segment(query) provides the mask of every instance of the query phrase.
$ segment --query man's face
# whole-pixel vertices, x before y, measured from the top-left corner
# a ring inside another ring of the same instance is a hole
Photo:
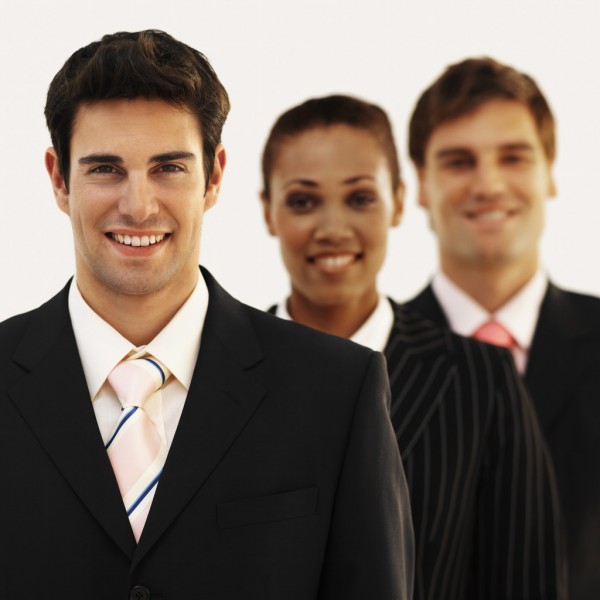
[[[428,209],[432,226],[438,238],[442,271],[451,276],[463,269],[490,269],[510,265],[533,272],[537,267],[539,240],[543,229],[545,200],[555,194],[550,163],[545,155],[535,123],[528,107],[515,101],[493,100],[484,104],[471,113],[442,124],[432,134],[425,151],[425,166],[419,170],[420,204]]]
[[[51,148],[45,157],[59,207],[70,216],[74,237],[78,286],[88,301],[98,298],[110,298],[111,294],[142,295],[161,293],[162,298],[191,291],[197,279],[201,223],[204,212],[215,203],[225,160],[223,148],[217,148],[214,171],[207,188],[203,172],[202,139],[196,117],[186,110],[159,100],[134,99],[97,102],[80,106],[76,116],[70,149],[71,169],[69,192],[59,171],[56,155]]]

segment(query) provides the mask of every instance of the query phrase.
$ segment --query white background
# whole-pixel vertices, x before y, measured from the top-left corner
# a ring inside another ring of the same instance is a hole
[[[408,190],[404,223],[391,236],[387,262],[380,276],[380,290],[401,300],[410,297],[426,283],[436,265],[435,245],[424,212],[417,206],[414,173],[406,157],[406,125],[416,97],[448,64],[469,56],[490,55],[533,75],[547,96],[558,120],[558,157],[555,172],[560,195],[549,203],[543,248],[544,266],[559,285],[600,295],[599,175],[600,101],[600,2],[593,0],[427,0],[419,2],[400,0],[173,0],[33,1],[1,2],[2,32],[0,39],[0,215],[2,242],[0,253],[0,320],[38,305],[60,289],[74,269],[69,219],[56,208],[42,158],[49,139],[42,113],[50,80],[73,51],[109,32],[161,28],[206,54],[230,94],[232,110],[222,136],[230,157],[219,202],[205,217],[201,260],[231,293],[251,304],[261,308],[283,298],[289,288],[276,243],[265,231],[257,197],[260,186],[259,156],[269,128],[279,113],[309,97],[337,92],[358,95],[385,107],[394,125]]]

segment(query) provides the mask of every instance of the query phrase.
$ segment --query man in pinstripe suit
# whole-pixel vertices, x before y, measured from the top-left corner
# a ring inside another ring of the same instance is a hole
[[[410,122],[410,154],[418,172],[420,187],[419,201],[428,211],[439,245],[440,269],[429,286],[407,306],[464,335],[482,337],[493,328],[497,335],[486,339],[510,348],[532,398],[553,459],[566,528],[570,597],[575,600],[597,600],[600,596],[600,347],[600,299],[561,290],[549,282],[539,265],[539,245],[547,199],[555,194],[552,168],[555,155],[555,125],[553,115],[540,89],[530,77],[489,58],[469,59],[451,66],[420,96]]]

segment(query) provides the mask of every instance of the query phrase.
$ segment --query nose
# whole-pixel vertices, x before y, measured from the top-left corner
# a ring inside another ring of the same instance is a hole
[[[337,244],[351,238],[353,234],[353,230],[343,207],[329,206],[320,211],[319,218],[314,233],[314,238],[316,242]]]
[[[504,193],[506,186],[505,178],[502,168],[494,161],[490,160],[478,163],[472,183],[472,193],[475,199],[483,200],[492,199]]]
[[[129,217],[136,223],[141,223],[158,213],[159,207],[152,186],[148,183],[143,175],[130,174],[128,178],[127,184],[124,190],[119,203],[119,212]]]

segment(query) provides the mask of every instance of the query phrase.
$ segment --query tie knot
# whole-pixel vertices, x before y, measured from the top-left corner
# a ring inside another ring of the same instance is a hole
[[[517,344],[511,334],[498,322],[490,320],[477,329],[473,335],[474,339],[498,346],[508,348],[514,347]]]
[[[141,407],[151,395],[162,387],[170,375],[170,371],[154,357],[146,356],[124,360],[115,367],[108,376],[108,381],[115,392],[123,407],[134,406]]]

